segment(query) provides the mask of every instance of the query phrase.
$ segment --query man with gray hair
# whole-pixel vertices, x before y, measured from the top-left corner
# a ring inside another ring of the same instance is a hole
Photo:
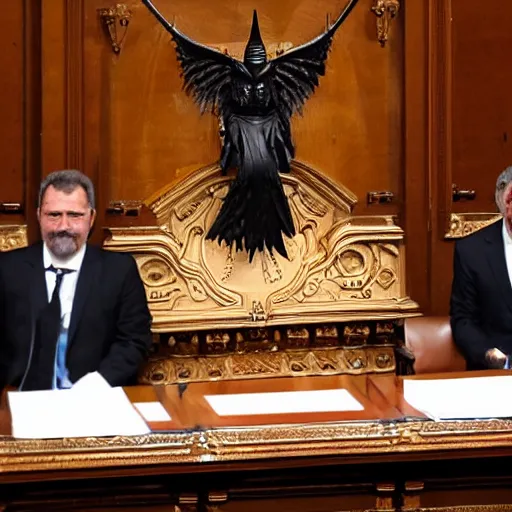
[[[66,170],[51,173],[41,184],[37,214],[43,241],[18,250],[0,254],[0,387],[13,386],[23,390],[54,389],[69,388],[82,377],[90,373],[99,372],[113,387],[131,383],[151,344],[150,318],[144,287],[132,255],[109,252],[86,244],[96,216],[94,188],[90,179],[79,171]]]
[[[467,360],[468,369],[481,369],[493,367],[508,368],[509,358],[512,354],[512,184],[512,166],[504,170],[499,176],[496,183],[495,199],[497,207],[503,218],[465,238],[457,240],[455,245],[452,289],[450,307],[451,324],[454,340]]]
[[[508,166],[498,177],[496,183],[495,197],[495,201],[499,211],[503,215],[505,215],[506,206],[505,203],[505,199],[507,195],[510,191],[512,187],[512,166]]]

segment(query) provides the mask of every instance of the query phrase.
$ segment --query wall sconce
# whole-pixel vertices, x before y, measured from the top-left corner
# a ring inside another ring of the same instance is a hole
[[[132,13],[125,4],[117,4],[116,6],[108,8],[103,8],[98,10],[99,17],[111,41],[112,48],[115,54],[120,54],[123,42],[126,36],[127,30],[132,14]]]
[[[384,47],[388,39],[389,29],[391,20],[395,18],[400,8],[400,4],[399,0],[374,0],[374,6],[370,9],[377,17],[377,34],[378,40],[382,47]]]

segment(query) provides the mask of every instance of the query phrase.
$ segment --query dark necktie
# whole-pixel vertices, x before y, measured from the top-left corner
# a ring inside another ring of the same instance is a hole
[[[32,390],[51,389],[55,370],[55,360],[57,344],[61,327],[61,306],[59,294],[64,275],[75,270],[58,268],[51,266],[46,270],[55,272],[56,276],[56,281],[50,302],[43,308],[36,322],[35,332],[30,363],[25,380],[22,387],[23,390]]]

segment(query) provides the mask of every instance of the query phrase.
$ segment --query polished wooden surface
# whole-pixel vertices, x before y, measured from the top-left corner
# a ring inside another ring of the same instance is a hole
[[[230,381],[194,383],[186,385],[153,386],[136,386],[124,388],[131,403],[150,402],[160,402],[171,417],[171,421],[163,422],[149,422],[150,427],[154,433],[239,428],[296,426],[313,425],[320,426],[351,423],[367,424],[408,420],[413,421],[430,421],[425,415],[411,407],[405,400],[403,394],[403,382],[407,379],[451,379],[472,377],[477,378],[497,375],[512,374],[512,371],[487,370],[476,372],[457,372],[400,377],[391,374],[338,375],[337,376],[238,380]],[[234,415],[218,415],[205,397],[211,395],[231,395],[253,393],[293,392],[345,389],[365,408],[361,411],[316,412]],[[11,439],[13,443],[18,442],[10,437],[10,415],[5,389],[0,404],[0,418],[1,432],[4,440]],[[508,426],[507,420],[503,420],[502,426]]]
[[[236,427],[268,425],[302,424],[387,419],[401,416],[401,412],[390,404],[370,379],[363,375],[359,376],[342,375],[330,377],[312,378],[290,378],[194,383],[189,385],[182,398],[179,409],[185,413],[188,425],[199,425],[205,428]],[[236,394],[243,393],[263,393],[299,391],[345,389],[364,407],[363,411],[304,413],[265,414],[242,416],[237,415],[229,416],[219,416],[204,397],[210,395]],[[165,396],[169,393],[174,395],[174,385],[165,389]]]

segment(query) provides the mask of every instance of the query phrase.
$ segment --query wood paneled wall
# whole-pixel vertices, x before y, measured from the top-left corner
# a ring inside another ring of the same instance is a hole
[[[484,17],[478,0],[402,0],[398,17],[392,21],[389,42],[383,49],[376,39],[376,16],[370,11],[375,0],[361,0],[334,39],[325,77],[302,115],[292,121],[298,159],[320,170],[352,190],[359,198],[355,214],[395,214],[406,232],[407,290],[426,313],[447,314],[453,241],[445,239],[451,213],[493,211],[494,182],[498,173],[512,162],[512,145],[509,140],[512,119],[512,103],[509,98],[511,33],[507,24],[512,15],[512,3],[489,0]],[[197,106],[183,93],[174,49],[166,33],[138,0],[125,1],[133,14],[120,55],[114,54],[98,15],[98,9],[115,5],[104,0],[7,0],[0,21],[0,163],[0,202],[21,203],[23,213],[0,213],[0,223],[28,223],[30,240],[38,238],[35,207],[40,178],[55,169],[79,168],[91,177],[97,186],[99,218],[93,241],[101,243],[103,225],[151,222],[151,217],[123,218],[106,213],[111,201],[144,200],[171,181],[217,159],[220,147],[217,122],[211,115],[200,116]],[[258,9],[262,34],[267,45],[304,43],[324,30],[326,12],[333,18],[344,4],[338,0],[279,2],[268,0],[214,0],[154,0],[159,9],[185,33],[199,41],[240,55],[249,33],[252,8]],[[395,201],[386,205],[367,205],[366,196],[369,191],[392,191]],[[474,201],[452,203],[452,183],[478,192]]]
[[[0,224],[27,224],[32,232],[38,233],[35,213],[41,166],[41,57],[40,53],[41,43],[41,12],[39,0],[6,0],[2,7],[2,14],[0,18],[0,158],[0,201],[3,205],[0,211],[5,209],[5,203],[10,204],[9,211],[0,213]]]

